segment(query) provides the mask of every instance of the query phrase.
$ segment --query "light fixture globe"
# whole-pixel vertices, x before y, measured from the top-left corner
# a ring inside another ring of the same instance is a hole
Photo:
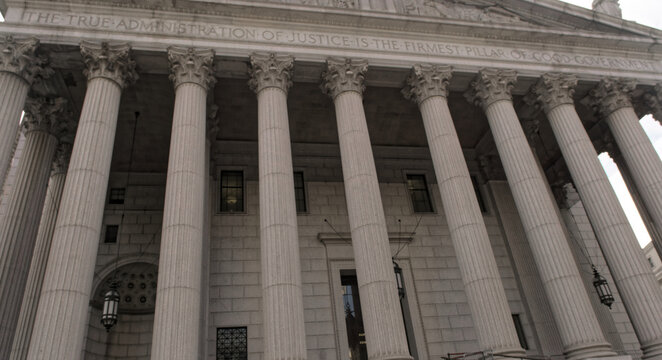
[[[593,285],[597,292],[601,302],[603,304],[610,308],[614,301],[614,298],[607,281],[598,271],[595,266],[592,266],[594,278],[593,279]]]
[[[118,286],[117,282],[112,282],[109,289],[104,296],[103,310],[101,320],[102,325],[106,328],[106,331],[109,332],[113,326],[117,323],[118,319],[118,311],[120,299],[120,295],[118,290]]]

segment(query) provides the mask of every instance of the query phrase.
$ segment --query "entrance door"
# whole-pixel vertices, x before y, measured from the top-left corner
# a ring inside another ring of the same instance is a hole
[[[349,351],[349,360],[368,360],[365,333],[360,304],[358,283],[355,275],[342,275],[341,280],[343,299],[343,306],[348,339]]]

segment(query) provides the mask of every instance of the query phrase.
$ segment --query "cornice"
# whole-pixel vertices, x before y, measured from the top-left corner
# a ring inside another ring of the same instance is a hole
[[[227,16],[236,19],[271,21],[344,27],[352,27],[390,31],[430,34],[440,34],[465,38],[489,40],[497,39],[506,41],[529,42],[533,36],[539,42],[564,46],[621,50],[625,49],[662,55],[662,32],[627,21],[620,24],[606,24],[618,28],[637,33],[631,36],[579,30],[575,28],[557,29],[544,26],[499,23],[500,24],[417,16],[406,16],[382,12],[350,10],[337,8],[319,8],[286,4],[274,4],[264,3],[254,4],[247,10],[247,4],[229,0],[223,3],[203,4],[205,9],[196,9],[185,5],[198,2],[178,2],[180,7],[162,6],[148,6],[124,3],[107,6],[107,1],[100,1],[83,2],[64,1],[58,2],[28,1],[30,9],[59,9],[76,13],[80,12],[117,14],[117,8],[130,8],[146,14],[157,14],[176,19],[187,13],[194,19],[209,17]],[[529,0],[511,0],[517,2],[532,2]],[[559,21],[556,17],[548,21]],[[548,0],[544,5],[549,7]]]

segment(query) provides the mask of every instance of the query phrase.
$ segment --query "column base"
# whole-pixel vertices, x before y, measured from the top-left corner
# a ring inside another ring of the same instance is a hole
[[[369,356],[369,360],[414,360],[413,357],[409,356],[397,355],[396,356],[380,357],[382,356],[370,357]]]
[[[613,351],[608,343],[596,343],[598,344],[579,346],[573,348],[565,349],[564,352],[567,360],[576,360],[599,359],[622,360],[631,360],[631,357],[627,356],[623,356],[623,359],[619,359],[620,357]]]
[[[628,355],[615,355],[613,356],[593,357],[587,358],[584,360],[632,360],[632,356]]]
[[[642,344],[642,348],[643,354],[642,359],[645,360],[662,360],[662,342],[655,342],[657,343],[649,344]]]

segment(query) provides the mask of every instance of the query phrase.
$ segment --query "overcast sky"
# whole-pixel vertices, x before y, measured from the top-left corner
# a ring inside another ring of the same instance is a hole
[[[614,163],[606,154],[602,154],[600,158],[612,184],[635,231],[640,244],[643,247],[651,241],[650,237],[640,217],[618,170]],[[623,18],[629,20],[635,21],[642,24],[662,29],[662,0],[620,0],[620,4],[623,12]],[[662,156],[662,126],[651,117],[647,116],[641,120],[641,123],[654,145],[658,153]],[[563,0],[566,2],[587,8],[591,8],[593,0]],[[1,14],[0,21],[3,21]]]

